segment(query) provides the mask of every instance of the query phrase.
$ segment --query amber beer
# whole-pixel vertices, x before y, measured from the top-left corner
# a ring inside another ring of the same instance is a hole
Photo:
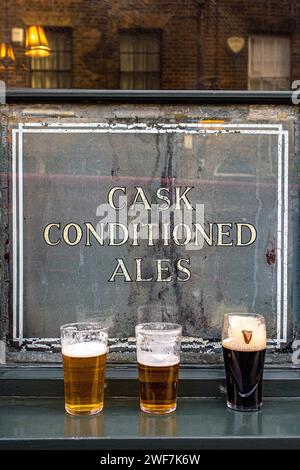
[[[262,405],[262,386],[264,363],[266,347],[266,331],[264,318],[260,315],[254,314],[226,314],[224,320],[223,335],[222,344],[227,386],[227,404],[229,408],[241,411],[252,411],[259,410]]]
[[[68,413],[74,415],[93,415],[103,410],[105,373],[107,348],[107,334],[101,330],[97,330],[97,328],[88,324],[87,328],[94,328],[90,334],[86,328],[80,334],[76,329],[71,335],[71,327],[69,327],[69,332],[64,331],[62,334],[62,357],[64,373],[65,408]],[[70,343],[70,339],[67,334],[71,336],[71,340],[76,341]],[[84,328],[81,323],[79,328]]]
[[[173,358],[164,357],[165,362],[161,361],[159,365],[155,365],[155,360],[151,363],[146,364],[138,363],[139,375],[140,399],[141,408],[145,411],[159,413],[167,413],[175,410],[176,408],[178,382],[179,362],[175,355]]]
[[[161,414],[170,413],[176,409],[177,401],[179,366],[179,360],[181,333],[181,326],[168,323],[151,323],[136,326],[137,346],[137,355],[139,375],[140,406],[141,410],[150,413]]]

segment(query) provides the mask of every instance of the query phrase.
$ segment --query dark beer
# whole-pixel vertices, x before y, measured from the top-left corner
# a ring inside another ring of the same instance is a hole
[[[236,351],[223,346],[223,351],[227,385],[227,402],[229,407],[243,411],[251,410],[260,408],[262,403],[262,383],[265,354],[265,349],[258,351]]]
[[[242,411],[252,411],[260,409],[262,402],[262,384],[264,363],[266,347],[266,330],[264,317],[257,314],[226,314],[224,317],[222,340],[223,354],[225,367],[227,390],[227,404],[229,408]]]
[[[65,407],[66,411],[71,414],[91,415],[97,413],[102,410],[104,399],[104,387],[106,359],[106,348],[105,344],[98,342],[83,342],[65,346],[62,352],[64,375]]]
[[[153,362],[146,364],[138,362],[139,376],[140,402],[141,409],[146,412],[159,414],[170,413],[176,409],[179,365],[178,359],[175,356],[172,362],[170,358],[166,357],[165,363],[160,362],[158,366]]]

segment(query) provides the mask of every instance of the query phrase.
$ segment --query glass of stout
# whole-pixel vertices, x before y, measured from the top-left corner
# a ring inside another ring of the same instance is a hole
[[[266,348],[266,329],[265,320],[262,315],[251,313],[226,313],[224,317],[222,335],[222,344],[226,376],[227,392],[227,406],[231,409],[241,411],[255,411],[260,409],[262,405],[262,384],[265,354]]]
[[[64,324],[60,329],[61,336],[62,356],[64,375],[65,409],[70,415],[94,415],[102,410],[104,401],[104,389],[108,336],[108,328],[102,327],[99,323],[87,322]]]
[[[178,324],[160,322],[140,324],[136,326],[136,341],[139,376],[140,406],[141,410],[148,413],[159,414],[164,414],[169,413],[175,410],[177,405],[178,377],[179,370],[182,327]]]

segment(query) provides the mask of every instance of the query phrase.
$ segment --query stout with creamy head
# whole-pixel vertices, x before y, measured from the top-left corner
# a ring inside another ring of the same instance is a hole
[[[225,366],[227,389],[227,406],[236,410],[247,411],[258,410],[262,404],[262,383],[264,363],[266,347],[266,330],[264,318],[260,315],[254,314],[226,314],[224,318],[222,341],[223,353]]]

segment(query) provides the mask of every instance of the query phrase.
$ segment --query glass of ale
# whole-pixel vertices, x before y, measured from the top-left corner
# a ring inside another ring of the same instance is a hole
[[[227,391],[227,406],[231,409],[239,411],[255,411],[260,409],[262,405],[262,386],[264,363],[266,347],[266,326],[264,317],[262,315],[250,313],[229,313],[224,315],[222,338],[222,344],[224,361],[225,367]]]
[[[72,415],[93,415],[103,410],[105,373],[108,338],[108,329],[97,323],[82,322],[80,323],[72,323],[61,326],[60,330],[61,334],[62,358],[64,374],[65,410]]]
[[[177,402],[178,378],[182,329],[181,325],[170,323],[157,322],[140,324],[136,326],[136,337],[137,357],[139,377],[140,407],[142,411],[149,413],[160,414],[170,413],[176,409]]]

